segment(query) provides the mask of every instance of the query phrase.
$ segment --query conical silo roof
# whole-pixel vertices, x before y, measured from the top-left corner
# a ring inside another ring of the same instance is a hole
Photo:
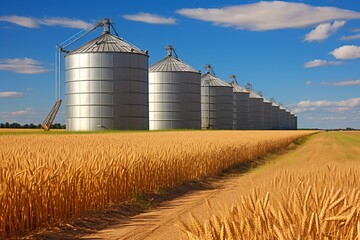
[[[231,84],[233,88],[233,92],[248,93],[250,92],[248,91],[247,90],[236,83],[235,82],[231,82],[233,83],[229,83]]]
[[[260,95],[255,92],[251,90],[248,92],[250,93],[249,97],[252,98],[263,99]]]
[[[168,56],[163,59],[153,64],[149,67],[149,72],[189,72],[200,73],[198,72],[200,71],[196,70],[189,65],[180,60],[180,59],[173,56]]]
[[[121,38],[115,36],[109,33],[105,33],[90,41],[76,49],[70,52],[69,54],[87,53],[110,52],[114,52],[135,53],[140,54],[147,55],[147,52],[141,50],[135,46],[125,41]]]
[[[249,98],[263,99],[263,97],[262,97],[257,93],[254,91],[252,85],[249,83],[246,84],[246,89],[250,94],[249,93]]]
[[[270,100],[263,96],[262,97],[264,102],[267,103],[272,103]]]
[[[281,106],[277,103],[276,102],[274,98],[271,98],[270,100],[272,104],[272,106],[279,107]]]
[[[201,85],[204,86],[223,86],[230,87],[232,86],[228,83],[227,83],[214,75],[210,73],[206,73],[202,75],[201,80]]]
[[[287,109],[282,105],[280,103],[279,107],[280,109],[285,110]]]

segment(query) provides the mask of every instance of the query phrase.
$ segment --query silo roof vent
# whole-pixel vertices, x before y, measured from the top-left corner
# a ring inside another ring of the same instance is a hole
[[[229,76],[230,82],[230,86],[231,84],[233,88],[233,92],[236,92],[249,93],[247,90],[239,85],[236,79],[236,75],[231,75]]]
[[[110,33],[110,29],[111,25],[110,19],[106,18],[102,19],[103,30],[103,34],[107,34]]]

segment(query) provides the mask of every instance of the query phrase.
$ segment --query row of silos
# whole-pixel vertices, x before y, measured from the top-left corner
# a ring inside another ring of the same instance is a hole
[[[111,34],[107,25],[102,35],[90,41],[78,48],[68,53],[65,57],[66,91],[66,121],[67,129],[78,131],[83,130],[124,129],[148,129],[152,130],[173,129],[296,129],[297,125],[296,116],[292,115],[285,109],[255,92],[249,84],[246,89],[238,85],[234,76],[229,84],[216,76],[209,64],[205,73],[201,76],[200,71],[196,70],[179,59],[171,46],[166,47],[168,53],[165,58],[148,67],[148,56],[147,51],[143,51],[120,38]]]

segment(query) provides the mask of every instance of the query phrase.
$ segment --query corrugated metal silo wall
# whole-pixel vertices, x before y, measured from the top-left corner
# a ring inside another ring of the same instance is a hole
[[[279,124],[279,129],[283,130],[286,129],[285,122],[285,117],[286,111],[287,110],[283,109],[280,108],[279,120],[280,126]]]
[[[275,130],[276,130],[280,129],[280,110],[278,106],[273,106],[271,107],[272,111],[272,115],[271,113],[272,119],[272,129]]]
[[[262,129],[267,130],[271,130],[272,128],[272,110],[271,105],[272,107],[272,103],[268,102],[263,102],[263,114]]]
[[[285,126],[286,124],[286,129],[291,129],[291,119],[290,112],[286,112],[286,116],[285,114],[286,118],[286,123]]]
[[[295,128],[293,129],[297,130],[298,129],[297,124],[297,116],[295,116]]]
[[[294,131],[295,127],[295,115],[293,114],[291,114],[291,129],[293,129]]]
[[[226,129],[231,130],[233,127],[233,92],[232,87],[224,86],[216,86],[203,85],[201,88],[201,124],[203,129]]]
[[[262,129],[263,111],[263,99],[261,98],[251,98],[250,96],[249,101],[249,129],[255,130],[259,130]]]
[[[114,53],[80,53],[67,55],[65,58],[66,88],[66,106],[67,120],[66,118],[67,129],[73,131],[90,130],[119,129],[149,129],[148,88],[148,56],[134,53],[124,53],[116,52]]]
[[[285,129],[290,129],[290,113],[287,111],[286,110],[285,117]]]
[[[171,129],[201,129],[201,78],[200,73],[184,72],[149,72],[149,118],[150,130]]]
[[[234,129],[239,130],[249,129],[249,93],[243,92],[235,92],[233,93],[234,107],[233,119],[234,123]]]

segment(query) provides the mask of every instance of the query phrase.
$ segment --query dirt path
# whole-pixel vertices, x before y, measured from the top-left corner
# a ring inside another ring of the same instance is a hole
[[[188,222],[190,212],[198,217],[207,216],[208,206],[207,208],[206,199],[215,209],[221,205],[231,204],[241,195],[245,195],[249,194],[252,188],[265,180],[269,181],[277,171],[286,169],[291,170],[307,163],[310,168],[316,168],[325,163],[336,164],[345,160],[350,164],[359,164],[360,159],[359,152],[360,150],[359,137],[355,135],[349,139],[341,137],[341,133],[329,133],[325,132],[313,136],[303,145],[294,150],[270,160],[267,164],[261,166],[249,172],[242,174],[234,174],[220,179],[212,184],[213,189],[195,191],[173,200],[163,203],[157,208],[148,212],[137,215],[128,219],[126,223],[122,223],[100,231],[94,234],[83,236],[83,239],[179,239],[179,234],[176,225],[179,221],[183,221]]]

